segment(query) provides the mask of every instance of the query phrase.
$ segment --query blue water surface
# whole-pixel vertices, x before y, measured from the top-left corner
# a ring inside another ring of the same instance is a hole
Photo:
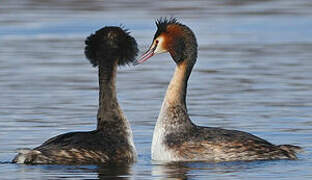
[[[1,179],[165,179],[312,179],[312,173],[312,20],[312,2],[307,0],[225,1],[221,0],[209,1],[146,1],[142,0],[128,1],[87,1],[71,0],[67,1],[12,0],[0,2],[0,169]],[[117,81],[119,101],[131,124],[138,153],[138,162],[128,166],[100,166],[21,165],[9,163],[16,154],[15,148],[34,148],[49,138],[62,133],[73,131],[86,131],[95,129],[98,104],[98,95],[97,70],[91,66],[84,56],[84,40],[89,34],[106,25],[125,25],[136,39],[142,52],[150,45],[155,31],[154,20],[162,16],[174,16],[194,30],[199,44],[199,58],[189,81],[187,102],[190,115],[194,123],[200,125],[242,130],[261,137],[275,144],[291,144],[302,146],[305,152],[298,155],[298,160],[210,163],[199,162],[193,163],[176,163],[164,164],[152,161],[150,150],[153,131],[163,97],[175,66],[168,54],[162,54],[154,57],[141,66],[120,68]]]

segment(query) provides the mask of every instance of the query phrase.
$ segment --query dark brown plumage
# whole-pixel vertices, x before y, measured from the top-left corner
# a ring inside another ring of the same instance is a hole
[[[91,34],[85,41],[86,46],[85,49],[85,54],[88,59],[93,66],[97,66],[101,63],[105,64],[115,62],[118,58],[118,65],[123,65],[132,63],[137,55],[138,50],[137,48],[137,44],[134,38],[130,36],[128,30],[117,27],[111,26],[109,27],[105,27],[95,32],[95,34]]]
[[[257,160],[290,159],[297,159],[294,150],[299,148],[296,146],[287,145],[291,152],[274,145],[265,140],[245,132],[234,130],[229,130],[218,128],[206,127],[202,127],[194,125],[189,131],[183,132],[177,132],[166,135],[164,144],[175,152],[184,159],[189,160],[196,159],[194,160],[217,161],[231,161],[242,160],[246,161]]]
[[[16,163],[35,164],[84,164],[131,163],[136,160],[136,151],[133,143],[133,139],[130,125],[123,113],[119,105],[117,100],[115,82],[117,65],[124,65],[133,61],[137,53],[137,45],[135,39],[131,37],[127,31],[123,30],[119,27],[104,27],[95,33],[89,36],[86,41],[85,54],[93,66],[99,66],[99,108],[97,118],[97,129],[93,131],[83,132],[72,132],[59,135],[48,140],[41,145],[33,149],[23,149],[19,150],[19,154],[12,161]]]

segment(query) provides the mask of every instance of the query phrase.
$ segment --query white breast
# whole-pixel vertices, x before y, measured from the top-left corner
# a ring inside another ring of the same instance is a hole
[[[165,145],[163,142],[165,137],[166,131],[164,127],[162,122],[166,122],[166,119],[167,117],[163,110],[163,107],[162,107],[155,127],[153,136],[151,152],[153,161],[154,160],[161,161],[172,161],[176,160],[176,157],[172,151],[167,147]]]

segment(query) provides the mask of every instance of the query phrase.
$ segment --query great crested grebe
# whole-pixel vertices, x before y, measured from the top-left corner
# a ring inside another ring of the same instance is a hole
[[[163,18],[156,21],[157,29],[150,49],[138,60],[134,64],[142,63],[151,57],[155,54],[169,52],[176,65],[176,69],[168,87],[157,121],[154,131],[151,151],[153,160],[168,161],[234,161],[241,160],[245,161],[256,160],[291,159],[297,159],[295,153],[302,148],[290,145],[274,145],[265,140],[245,132],[211,127],[204,127],[198,126],[192,123],[187,112],[186,101],[187,83],[192,70],[197,58],[197,44],[195,36],[190,28],[180,23],[174,18],[169,19]]]
[[[134,61],[138,51],[136,42],[134,38],[130,36],[128,32],[119,27],[110,26],[102,28],[89,36],[86,40],[85,55],[93,66],[98,66],[99,86],[99,107],[97,117],[97,130],[86,132],[72,132],[59,135],[48,140],[38,147],[32,149],[24,149],[20,150],[18,155],[12,161],[16,163],[35,164],[91,164],[114,163],[130,163],[136,161],[136,152],[133,140],[132,133],[129,122],[124,115],[117,101],[115,83],[117,66],[128,64]]]

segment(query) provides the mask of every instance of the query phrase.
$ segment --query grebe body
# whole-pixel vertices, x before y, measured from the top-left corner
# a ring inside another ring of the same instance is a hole
[[[135,147],[133,141],[133,137],[129,122],[124,115],[118,103],[117,99],[115,83],[116,80],[117,66],[131,63],[134,59],[137,53],[137,45],[135,39],[130,36],[128,32],[119,27],[111,27],[103,28],[90,35],[86,40],[85,55],[93,66],[98,66],[99,78],[99,107],[97,117],[97,130],[86,132],[72,132],[59,135],[48,140],[38,147],[31,149],[23,149],[19,150],[19,154],[12,161],[16,163],[35,164],[92,164],[115,163],[131,163],[135,161],[137,156]]]
[[[175,18],[165,19],[156,20],[157,29],[152,44],[147,52],[133,64],[139,64],[144,62],[155,54],[169,52],[176,64],[176,68],[173,76],[170,82],[158,117],[154,131],[151,152],[153,160],[168,161],[236,161],[240,160],[244,161],[259,160],[288,159],[295,159],[297,158],[295,153],[301,149],[300,147],[291,145],[275,145],[265,140],[245,132],[234,130],[230,130],[219,128],[198,126],[193,123],[189,117],[187,110],[186,101],[187,83],[197,58],[197,43],[195,35],[190,28],[178,22]]]

